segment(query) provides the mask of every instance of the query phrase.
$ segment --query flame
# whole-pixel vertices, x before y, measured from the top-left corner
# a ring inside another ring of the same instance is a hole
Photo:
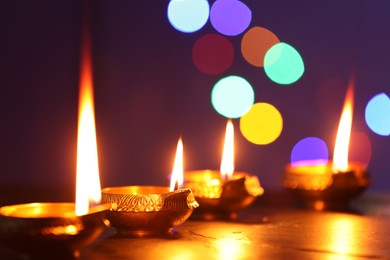
[[[234,170],[234,128],[233,124],[231,120],[228,120],[226,128],[225,138],[223,152],[220,169],[221,177],[223,180],[231,178],[233,174]]]
[[[350,138],[352,125],[353,111],[353,101],[354,97],[353,88],[353,82],[350,82],[345,99],[343,110],[341,116],[336,138],[333,159],[333,164],[332,166],[333,172],[337,172],[346,171],[348,168],[348,154]]]
[[[182,187],[183,185],[183,145],[181,137],[178,142],[177,147],[175,159],[172,173],[171,178],[170,187],[170,191],[173,191],[178,189]]]
[[[96,203],[100,203],[101,197],[101,189],[99,176],[97,148],[95,124],[93,92],[93,85],[92,74],[91,57],[89,39],[86,34],[83,39],[83,45],[81,65],[80,89],[79,94],[78,134],[77,147],[76,192],[76,204],[75,211],[76,215],[82,215],[87,214],[89,210],[90,202]]]

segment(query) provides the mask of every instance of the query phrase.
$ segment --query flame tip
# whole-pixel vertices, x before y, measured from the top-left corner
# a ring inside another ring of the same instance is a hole
[[[352,126],[353,117],[354,95],[354,76],[351,76],[350,82],[347,90],[341,115],[337,133],[336,138],[334,150],[333,161],[333,171],[336,172],[346,171],[348,168],[348,154],[350,138]]]

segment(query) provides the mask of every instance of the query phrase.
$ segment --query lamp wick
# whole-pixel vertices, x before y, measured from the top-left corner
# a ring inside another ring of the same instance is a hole
[[[178,180],[175,181],[174,190],[178,190],[179,188],[179,184]]]

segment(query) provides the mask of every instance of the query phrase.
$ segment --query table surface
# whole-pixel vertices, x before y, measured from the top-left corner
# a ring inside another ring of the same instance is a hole
[[[117,237],[115,228],[111,227],[106,229],[101,237],[92,245],[81,252],[80,259],[226,259],[373,259],[390,259],[390,194],[368,193],[352,203],[351,207],[354,211],[344,212],[319,212],[298,208],[285,199],[285,195],[272,194],[265,199],[259,198],[255,204],[239,214],[238,219],[229,221],[199,221],[191,218],[177,228],[175,233],[167,236],[143,238]],[[19,259],[15,253],[5,248],[0,246],[0,259]],[[279,196],[284,203],[273,202],[272,196]]]

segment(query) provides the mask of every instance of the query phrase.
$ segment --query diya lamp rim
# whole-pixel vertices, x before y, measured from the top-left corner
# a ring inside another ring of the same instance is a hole
[[[153,195],[157,195],[157,196],[166,194],[184,192],[191,191],[191,189],[185,187],[181,188],[171,191],[169,186],[157,186],[149,185],[145,186],[139,185],[130,185],[128,186],[114,186],[106,187],[101,189],[101,193],[107,195],[137,195],[142,196]],[[157,192],[146,192],[149,191],[154,191],[152,190],[157,190]],[[136,192],[136,190],[140,190],[143,192]],[[124,191],[122,192],[117,192],[119,191]]]
[[[213,174],[213,179],[216,179],[223,180],[223,178],[222,178],[219,170],[215,169],[203,169],[195,170],[197,169],[193,170],[185,170],[183,176],[184,174],[184,182],[188,181],[188,179],[186,179],[186,174],[189,175],[195,175],[199,174],[200,175],[208,172],[212,174]],[[236,177],[233,179],[237,179],[242,178],[247,176],[251,177],[254,176],[259,177],[255,174],[253,174],[249,172],[243,171],[237,171],[235,170],[232,175],[232,177]],[[214,177],[215,174],[215,178]]]
[[[157,212],[169,210],[182,210],[197,208],[199,205],[196,201],[192,191],[190,188],[183,188],[172,191],[169,191],[169,187],[163,186],[119,186],[121,187],[116,187],[102,189],[102,201],[111,205],[110,212],[114,211],[119,212],[144,213]],[[166,206],[165,201],[172,199],[176,201],[175,205]],[[156,188],[160,192],[152,193],[147,193]],[[140,189],[145,189],[147,190],[141,193],[135,192]],[[106,190],[110,190],[110,192],[105,192]],[[186,207],[183,207],[185,203]]]
[[[110,204],[99,204],[95,206],[89,208],[88,213],[83,215],[75,215],[75,202],[29,202],[27,203],[22,203],[6,205],[0,207],[0,216],[8,218],[23,219],[73,219],[98,213],[101,213],[110,209]],[[39,209],[40,208],[46,211],[38,212],[33,215],[27,215],[19,210]],[[48,208],[51,213],[46,213]]]
[[[333,165],[331,160],[326,163],[322,164],[317,164],[299,165],[293,166],[292,162],[285,165],[284,169],[286,174],[292,174],[296,175],[303,174],[307,174],[310,172],[308,171],[301,172],[299,171],[295,171],[301,168],[307,168],[308,170],[311,168],[320,167],[324,167],[325,171],[317,174],[313,174],[313,175],[336,174],[345,174],[357,170],[365,172],[369,172],[369,168],[367,164],[355,161],[352,161],[348,162],[348,169],[344,171],[343,170],[335,171],[332,169]]]

